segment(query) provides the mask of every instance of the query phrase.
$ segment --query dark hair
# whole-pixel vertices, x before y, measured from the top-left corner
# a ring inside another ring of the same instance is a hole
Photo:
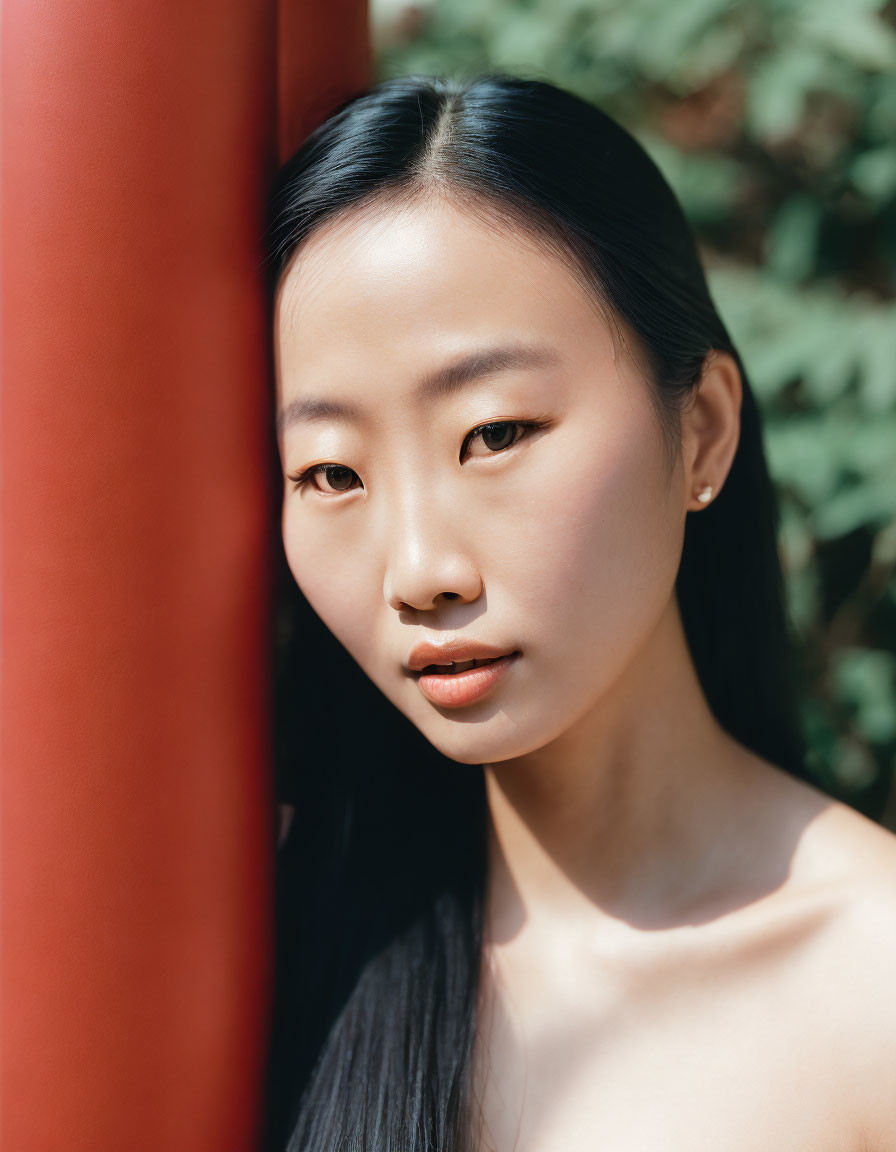
[[[597,107],[544,81],[493,73],[470,80],[412,76],[383,81],[340,105],[278,173],[271,196],[267,246],[272,294],[306,238],[326,221],[362,206],[376,211],[432,194],[449,197],[469,211],[524,232],[566,261],[612,323],[620,317],[634,330],[649,368],[652,397],[673,460],[681,414],[711,349],[725,350],[737,361],[744,383],[739,445],[724,486],[713,503],[688,519],[676,589],[688,643],[708,704],[723,727],[745,746],[797,776],[808,780],[777,544],[778,511],[763,452],[759,415],[743,366],[710,296],[692,232],[667,182],[635,139]],[[288,1152],[459,1150],[475,1147],[475,1107],[469,1092],[479,984],[486,815],[481,769],[444,761],[393,716],[363,722],[364,747],[352,745],[338,712],[326,716],[324,700],[307,705],[308,724],[314,714],[326,729],[328,756],[324,773],[303,738],[295,827],[283,852],[283,866],[293,868],[294,889],[281,885],[280,1004],[294,998],[291,1010],[276,1020],[270,1067],[270,1147],[283,1148],[281,1128],[291,1131]],[[329,650],[323,658],[356,699],[364,699],[358,672]],[[283,725],[296,724],[295,681],[286,677],[279,707]],[[371,770],[369,748],[384,738],[394,754]],[[316,626],[309,615],[294,632],[305,651]]]

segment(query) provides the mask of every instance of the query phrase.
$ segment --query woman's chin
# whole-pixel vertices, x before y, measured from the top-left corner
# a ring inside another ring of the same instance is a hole
[[[478,733],[475,725],[463,725],[464,731],[451,733],[433,731],[432,726],[420,726],[420,731],[433,746],[445,757],[462,764],[479,765],[499,762],[521,756],[538,748],[542,744],[536,739],[523,740],[518,730],[486,734],[480,725]]]

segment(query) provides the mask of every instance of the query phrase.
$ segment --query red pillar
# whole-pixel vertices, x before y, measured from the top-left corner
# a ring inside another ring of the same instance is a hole
[[[4,0],[0,36],[2,79],[0,497],[0,726],[2,1099],[0,1147],[9,1152],[244,1152],[256,1145],[269,1005],[274,818],[270,776],[269,621],[271,501],[269,337],[260,263],[264,200],[286,131],[277,127],[276,60],[286,52],[287,124],[309,128],[306,112],[320,98],[321,73],[306,63],[326,57],[328,82],[349,91],[362,83],[362,5],[320,7],[301,47],[303,69],[291,73],[288,23],[278,49],[276,0],[160,4],[91,0],[62,4]],[[343,67],[335,21],[354,15]]]

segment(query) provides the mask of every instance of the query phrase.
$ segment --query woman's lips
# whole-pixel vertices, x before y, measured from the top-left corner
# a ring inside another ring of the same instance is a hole
[[[432,702],[445,707],[463,706],[479,700],[493,689],[515,663],[520,653],[516,651],[508,655],[485,661],[477,661],[478,666],[459,672],[444,671],[440,672],[429,671],[433,665],[419,674],[418,683],[422,691]]]

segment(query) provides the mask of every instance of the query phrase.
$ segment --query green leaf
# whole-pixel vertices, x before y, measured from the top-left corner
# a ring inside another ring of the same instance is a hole
[[[730,0],[678,0],[678,3],[665,3],[656,7],[648,26],[644,27],[639,52],[639,59],[646,73],[653,79],[661,79],[669,73],[681,73],[686,67],[688,58],[695,50],[711,21],[723,19],[730,13]]]
[[[798,33],[862,68],[883,70],[896,66],[896,33],[872,12],[864,11],[854,2],[848,3],[838,0],[837,4],[818,2],[804,5],[798,16]]]
[[[800,282],[810,273],[814,265],[818,231],[823,211],[821,203],[806,195],[796,195],[789,198],[778,211],[765,237],[765,261],[769,271],[779,279],[789,282]]]
[[[770,469],[776,483],[786,485],[811,508],[818,508],[833,497],[837,490],[841,473],[841,466],[832,439],[830,428],[816,417],[792,419],[778,424],[770,423],[766,425],[764,438]]]
[[[859,391],[864,409],[873,415],[896,411],[896,307],[868,309],[857,321],[857,358],[860,372]]]
[[[810,90],[818,85],[824,73],[823,60],[816,51],[802,45],[784,49],[759,60],[750,78],[746,112],[747,125],[751,135],[761,140],[773,141],[791,136],[795,131],[802,117],[806,98]]]
[[[878,771],[876,763],[869,749],[857,740],[845,735],[837,741],[833,757],[833,766],[838,782],[850,789],[858,791],[869,786],[877,777]]]
[[[896,657],[885,651],[859,648],[847,648],[836,652],[832,661],[832,678],[838,697],[852,711],[858,731],[870,742],[883,743],[896,738]]]
[[[821,539],[837,539],[862,526],[887,524],[896,514],[896,467],[888,475],[874,477],[853,487],[841,489],[825,501],[819,503],[813,511],[811,521],[816,535]]]
[[[864,152],[857,157],[851,166],[850,177],[855,187],[864,195],[875,204],[883,204],[896,194],[896,145],[889,144],[882,147]]]

